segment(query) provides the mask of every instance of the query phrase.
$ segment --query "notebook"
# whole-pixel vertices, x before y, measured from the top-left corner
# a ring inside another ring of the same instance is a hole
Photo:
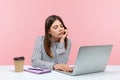
[[[39,74],[50,73],[51,71],[51,70],[40,68],[35,68],[31,67],[23,70],[31,73]]]
[[[112,45],[95,45],[93,46],[81,46],[79,49],[78,54],[76,60],[76,62],[74,66],[73,72],[68,72],[57,70],[56,71],[66,74],[71,75],[76,75],[85,74],[99,72],[104,71],[108,62],[110,54],[112,49]]]

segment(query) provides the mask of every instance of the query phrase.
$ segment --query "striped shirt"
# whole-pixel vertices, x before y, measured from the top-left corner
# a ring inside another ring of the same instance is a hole
[[[71,47],[71,42],[68,38],[68,42],[67,49],[65,49],[64,45],[66,44],[63,42],[53,42],[51,46],[51,51],[52,49],[53,55],[55,57],[52,58],[48,56],[44,48],[44,36],[40,36],[42,37],[38,37],[35,43],[34,49],[31,62],[32,62],[32,66],[35,67],[46,68],[52,70],[53,70],[53,65],[56,64],[66,64],[68,60]]]

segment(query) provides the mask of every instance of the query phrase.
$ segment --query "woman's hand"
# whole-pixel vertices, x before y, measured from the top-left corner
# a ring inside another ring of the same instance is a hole
[[[56,64],[52,67],[56,70],[68,71],[68,72],[73,70],[67,65],[65,64]]]
[[[64,42],[64,40],[67,36],[68,34],[68,30],[66,29],[64,30],[65,34],[61,37],[60,42]]]

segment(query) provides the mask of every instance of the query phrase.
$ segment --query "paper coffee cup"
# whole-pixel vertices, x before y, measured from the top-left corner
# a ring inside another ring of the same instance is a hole
[[[23,71],[24,59],[26,58],[22,57],[15,57],[14,60],[15,72],[22,72]]]

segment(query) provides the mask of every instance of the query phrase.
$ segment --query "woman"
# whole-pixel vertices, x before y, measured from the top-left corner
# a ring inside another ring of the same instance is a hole
[[[65,71],[71,71],[72,69],[67,65],[66,64],[68,60],[69,55],[71,47],[71,43],[69,39],[67,39],[68,31],[64,24],[62,20],[59,16],[55,15],[52,15],[48,17],[45,22],[45,36],[38,37],[38,39],[36,41],[32,57],[32,65],[33,67],[37,67],[46,68],[52,70],[57,70],[57,69]]]

